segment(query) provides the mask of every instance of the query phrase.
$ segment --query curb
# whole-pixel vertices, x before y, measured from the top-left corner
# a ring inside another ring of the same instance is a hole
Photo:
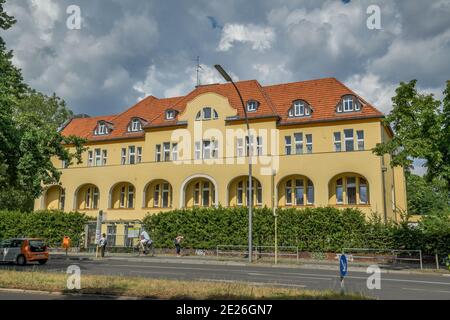
[[[59,291],[46,291],[34,290],[22,289],[4,288],[0,288],[0,292],[19,293],[29,294],[42,295],[62,296],[81,297],[87,297],[108,298],[118,300],[141,300],[147,298],[143,298],[128,296],[111,295],[95,294],[72,293],[67,293]]]

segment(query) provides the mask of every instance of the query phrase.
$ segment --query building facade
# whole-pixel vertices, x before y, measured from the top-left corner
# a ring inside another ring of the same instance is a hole
[[[185,96],[161,99],[150,96],[118,115],[73,119],[62,128],[62,135],[76,135],[87,139],[87,150],[83,155],[83,163],[68,166],[55,158],[54,164],[62,170],[61,184],[47,187],[42,196],[35,203],[35,209],[52,209],[77,210],[95,217],[100,209],[107,214],[103,230],[113,237],[116,245],[128,245],[127,230],[136,227],[146,214],[181,208],[223,206],[246,206],[250,200],[256,206],[296,207],[300,208],[330,206],[341,208],[352,207],[361,209],[367,215],[374,213],[385,219],[397,220],[400,212],[406,210],[406,192],[403,168],[391,168],[389,155],[378,157],[370,151],[377,144],[391,139],[392,131],[382,123],[383,114],[335,78],[322,79],[269,86],[262,86],[255,80],[236,83],[243,97],[251,128],[249,136],[246,130],[244,111],[238,95],[230,83],[199,86]],[[253,165],[253,186],[250,192],[248,181],[248,168],[249,154]]]

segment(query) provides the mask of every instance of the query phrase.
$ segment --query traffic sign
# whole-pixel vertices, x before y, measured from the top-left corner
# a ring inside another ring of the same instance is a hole
[[[348,263],[347,258],[343,253],[340,257],[340,275],[341,277],[345,277],[347,275],[348,269]]]

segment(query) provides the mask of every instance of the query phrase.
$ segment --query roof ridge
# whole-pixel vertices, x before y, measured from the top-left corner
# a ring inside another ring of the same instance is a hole
[[[299,81],[295,81],[283,83],[279,83],[268,85],[263,86],[264,89],[273,87],[289,85],[301,83],[305,83],[321,81],[326,80],[338,80],[334,77],[324,77],[326,78],[321,78],[306,80]]]
[[[268,102],[268,104],[272,110],[273,114],[279,116],[278,112],[276,110],[270,97],[265,91],[259,82],[260,81],[256,81],[257,85],[258,88],[264,97]]]

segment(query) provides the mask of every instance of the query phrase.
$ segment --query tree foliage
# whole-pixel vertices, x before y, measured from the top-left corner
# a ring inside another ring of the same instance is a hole
[[[413,80],[407,83],[402,82],[396,90],[396,96],[392,97],[393,108],[384,121],[386,125],[390,125],[395,133],[393,139],[387,142],[379,144],[374,148],[374,152],[379,155],[388,154],[392,157],[391,166],[403,166],[407,169],[411,168],[414,159],[425,159],[427,170],[425,177],[428,182],[432,181],[434,185],[441,185],[444,190],[449,191],[450,181],[450,159],[449,155],[450,141],[450,80],[447,84],[444,93],[445,97],[442,102],[438,100],[431,94],[420,94],[416,88],[417,81]]]
[[[69,236],[74,244],[78,243],[82,240],[84,227],[88,220],[85,214],[74,212],[48,211],[38,211],[31,213],[24,213],[16,211],[0,211],[0,239],[19,237],[37,237],[45,239],[48,244],[56,244],[61,243],[64,236]]]
[[[392,222],[384,223],[380,217],[376,215],[367,220],[362,212],[356,209],[347,209],[341,210],[334,208],[328,208],[286,209],[278,209],[278,242],[280,246],[294,246],[303,251],[318,252],[337,252],[345,248],[405,249],[414,250],[420,249],[427,253],[434,253],[447,254],[450,250],[450,215],[443,212],[438,215],[430,215],[424,218],[415,229],[411,227],[405,222],[397,223]],[[191,248],[214,249],[219,245],[246,245],[248,240],[247,236],[248,228],[248,213],[247,208],[201,208],[189,210],[176,210],[154,214],[148,214],[143,221],[145,227],[149,232],[156,246],[165,248],[173,246],[173,239],[180,234],[185,237],[184,246]],[[259,246],[274,246],[274,217],[271,209],[261,208],[254,211],[253,233],[254,245]]]
[[[436,213],[443,211],[449,208],[448,199],[448,193],[439,185],[434,185],[433,182],[429,182],[424,178],[420,176],[407,172],[406,175],[407,197],[408,201],[408,214],[413,215],[422,215]]]
[[[33,199],[40,195],[44,185],[59,183],[60,173],[53,165],[51,159],[55,157],[70,164],[75,160],[80,163],[84,140],[74,136],[64,137],[56,130],[64,121],[72,115],[65,105],[64,101],[55,96],[48,97],[31,89],[24,83],[20,70],[12,64],[13,52],[7,50],[5,43],[0,36],[0,209],[16,209],[27,211],[32,209]],[[15,19],[7,14],[3,9],[4,0],[0,0],[0,28],[6,30],[14,24]],[[76,152],[70,154],[63,144],[74,144]]]

